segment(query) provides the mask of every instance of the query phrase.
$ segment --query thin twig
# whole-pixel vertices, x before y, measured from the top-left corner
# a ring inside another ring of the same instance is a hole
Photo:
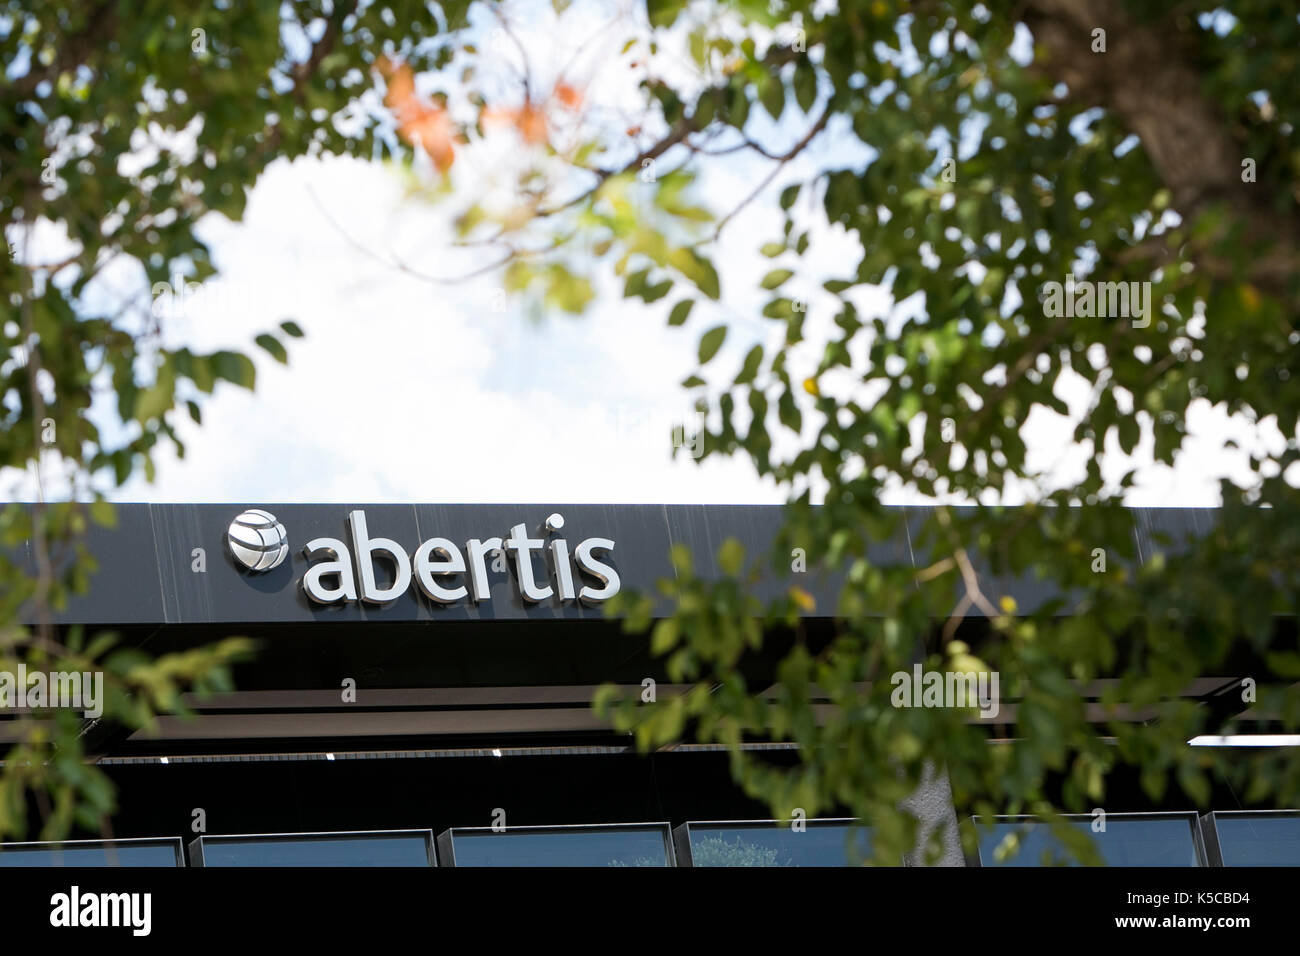
[[[826,125],[830,115],[829,104],[818,120],[809,130],[789,151],[773,158],[778,162],[751,193],[737,206],[719,221],[712,238],[715,242],[727,224],[754,200],[765,191],[781,170],[793,159],[800,154]]]

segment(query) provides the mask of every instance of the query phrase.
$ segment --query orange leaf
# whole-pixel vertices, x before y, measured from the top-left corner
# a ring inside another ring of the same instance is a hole
[[[517,110],[507,108],[491,107],[485,107],[481,112],[480,116],[482,123],[486,126],[515,125]]]
[[[548,137],[547,122],[546,117],[542,110],[530,103],[526,103],[517,116],[516,125],[524,141],[534,145],[546,142]]]
[[[384,104],[393,109],[405,108],[415,97],[414,75],[407,64],[395,65],[386,57],[379,61],[377,68],[387,81],[387,90]]]
[[[384,102],[392,111],[396,120],[398,134],[409,143],[423,147],[440,171],[445,172],[454,162],[454,127],[446,110],[421,102],[416,95],[413,71],[405,64],[395,65],[385,56],[376,65],[376,69],[387,79],[387,90]]]
[[[553,90],[553,97],[564,107],[571,110],[576,110],[581,107],[583,100],[583,93],[576,88],[562,81],[558,81]]]
[[[454,128],[446,111],[416,104],[417,109],[409,112],[415,114],[403,119],[399,127],[399,133],[411,143],[421,145],[441,172],[445,172],[454,162]]]
[[[485,124],[506,124],[514,126],[525,142],[535,145],[546,142],[548,138],[548,126],[545,114],[538,106],[526,102],[522,107],[516,109],[508,108],[486,108],[481,115]]]

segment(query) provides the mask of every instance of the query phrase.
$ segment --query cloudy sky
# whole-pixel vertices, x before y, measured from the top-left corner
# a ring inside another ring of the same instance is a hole
[[[277,162],[258,180],[239,224],[212,215],[202,226],[222,275],[168,316],[167,335],[176,345],[249,348],[253,336],[291,317],[307,335],[290,343],[290,363],[283,367],[259,352],[256,393],[223,386],[204,404],[202,428],[185,421],[186,457],[163,452],[154,484],[137,477],[113,494],[121,501],[266,502],[780,502],[786,492],[758,478],[744,461],[673,459],[670,436],[673,425],[691,421],[689,396],[677,384],[694,369],[699,332],[722,320],[733,326],[717,369],[734,369],[749,346],[784,332],[758,315],[765,298],[755,288],[770,265],[756,248],[781,230],[775,199],[782,186],[822,168],[863,164],[861,147],[834,124],[730,223],[712,254],[723,279],[723,302],[696,308],[687,327],[672,329],[664,324],[673,296],[651,306],[625,302],[610,282],[585,318],[551,314],[537,321],[500,295],[499,274],[448,285],[411,274],[464,275],[494,256],[451,251],[451,207],[410,195],[403,173],[387,164],[347,158]],[[545,5],[528,16],[534,72],[551,77],[576,59],[590,103],[614,112],[636,108],[635,79],[615,55],[624,35],[614,29],[592,55],[576,49],[618,9],[611,3],[576,4],[559,24]],[[1174,469],[1147,469],[1131,504],[1216,504],[1218,476],[1234,464],[1219,448],[1225,434],[1244,430],[1207,407],[1194,420],[1198,436]],[[816,298],[820,280],[856,265],[857,240],[809,213],[814,239],[809,267],[790,287],[810,298],[809,337],[830,325],[829,302]],[[709,162],[699,191],[722,214],[741,203],[770,168],[767,160],[739,153]],[[1064,481],[1081,471],[1086,453],[1061,441],[1071,431],[1059,417],[1040,410],[1026,423],[1034,464]],[[466,193],[493,189],[518,153],[516,145],[502,141],[458,156],[453,182]],[[791,110],[782,128],[761,130],[775,147],[789,148],[808,123]],[[139,274],[126,268],[104,276],[111,294],[148,293]],[[880,290],[863,290],[858,302],[871,315],[892,307]],[[49,262],[60,237],[51,235],[35,258]],[[1063,384],[1072,406],[1086,400],[1086,390]],[[821,351],[815,344],[801,359],[811,370]],[[918,500],[899,488],[892,501]]]

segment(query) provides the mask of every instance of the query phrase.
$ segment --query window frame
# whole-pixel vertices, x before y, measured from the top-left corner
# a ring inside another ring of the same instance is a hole
[[[689,841],[692,827],[703,828],[736,828],[734,829],[789,827],[793,821],[770,819],[750,819],[748,820],[689,820],[673,828],[674,847],[679,866],[694,867],[693,855]],[[870,825],[862,822],[860,818],[846,817],[815,818],[804,821],[808,826],[852,825],[857,823],[869,829]],[[907,867],[906,856],[897,865]]]
[[[407,828],[386,830],[310,831],[279,833],[274,832],[251,834],[201,834],[188,844],[190,867],[208,867],[203,855],[204,841],[211,843],[260,841],[267,842],[293,840],[305,842],[320,841],[333,838],[364,837],[410,837],[419,836],[424,839],[428,867],[438,866],[432,828]]]
[[[1187,822],[1196,860],[1192,868],[1206,868],[1211,865],[1202,831],[1199,815],[1195,810],[1183,811],[1143,811],[1106,813],[1106,820],[1127,820],[1134,821],[1144,819],[1166,820],[1181,819]],[[984,821],[990,821],[994,825],[1000,822],[1041,821],[1043,817],[1033,814],[998,814],[991,817],[980,817],[974,814],[969,817],[975,827],[977,837],[974,854],[967,854],[967,866],[996,868],[995,863],[983,864],[981,842],[978,838]],[[1066,820],[1090,823],[1094,816],[1087,813],[1061,814]],[[1108,868],[1112,868],[1112,864],[1104,864]]]
[[[1266,819],[1272,817],[1287,817],[1300,820],[1300,809],[1270,809],[1268,810],[1248,810],[1208,811],[1200,815],[1199,821],[1210,867],[1216,867],[1246,869],[1261,866],[1274,866],[1274,864],[1229,864],[1225,862],[1222,850],[1222,842],[1218,829],[1219,818],[1237,818]],[[1300,862],[1292,865],[1300,866]]]
[[[188,866],[182,839],[178,837],[134,837],[127,838],[66,840],[56,841],[28,841],[0,843],[0,856],[12,849],[25,849],[42,848],[48,851],[57,851],[67,847],[99,847],[118,846],[130,844],[145,844],[170,845],[175,858],[174,867],[182,868]],[[107,868],[135,869],[146,868],[132,865],[110,864]],[[58,867],[70,864],[57,864]]]
[[[497,831],[492,827],[449,827],[437,835],[437,848],[441,866],[456,867],[454,843],[456,835],[462,833],[493,834],[501,836],[516,832],[603,831],[622,829],[652,829],[660,831],[664,844],[666,867],[674,868],[679,865],[675,851],[671,822],[655,822],[607,823],[599,824],[570,824],[509,826]]]

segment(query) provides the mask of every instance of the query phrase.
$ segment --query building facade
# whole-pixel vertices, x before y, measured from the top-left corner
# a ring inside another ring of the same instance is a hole
[[[100,563],[90,593],[59,615],[58,626],[111,630],[152,653],[195,647],[232,634],[257,640],[256,658],[235,668],[237,691],[191,702],[193,717],[164,716],[153,733],[121,731],[87,718],[91,751],[119,789],[111,840],[4,846],[0,865],[558,865],[845,865],[860,856],[870,832],[844,818],[777,823],[730,780],[725,751],[693,744],[645,755],[599,720],[590,706],[593,689],[606,681],[636,687],[655,679],[660,695],[675,691],[642,636],[625,634],[603,605],[626,587],[649,593],[658,579],[671,576],[670,548],[685,543],[705,572],[722,541],[736,537],[752,555],[768,549],[781,523],[782,509],[744,506],[410,505],[127,505],[119,505],[117,527],[92,531],[89,545]],[[1214,811],[1152,804],[1120,779],[1113,788],[1131,813],[1112,813],[1103,831],[1088,817],[1077,820],[1113,865],[1300,865],[1300,813],[1242,813],[1230,793],[1215,793]],[[1045,830],[1025,820],[998,819],[971,858],[962,853],[947,784],[940,775],[913,800],[926,826],[942,828],[946,865],[996,865],[992,847],[1012,828],[1024,833],[1017,865],[1035,865],[1053,850]],[[810,568],[799,585],[818,598],[804,623],[810,634],[829,636],[839,579]],[[1210,525],[1213,512],[1169,509],[1133,512],[1135,535]],[[1026,607],[1045,597],[1040,581],[1005,581],[998,585]],[[907,540],[879,542],[875,561],[917,562]],[[1241,675],[1206,674],[1188,692],[1210,698]],[[775,650],[747,665],[751,686],[775,666]],[[790,747],[768,744],[770,760],[794,760]],[[0,744],[13,736],[8,717],[0,717]],[[769,596],[787,583],[761,582]]]

